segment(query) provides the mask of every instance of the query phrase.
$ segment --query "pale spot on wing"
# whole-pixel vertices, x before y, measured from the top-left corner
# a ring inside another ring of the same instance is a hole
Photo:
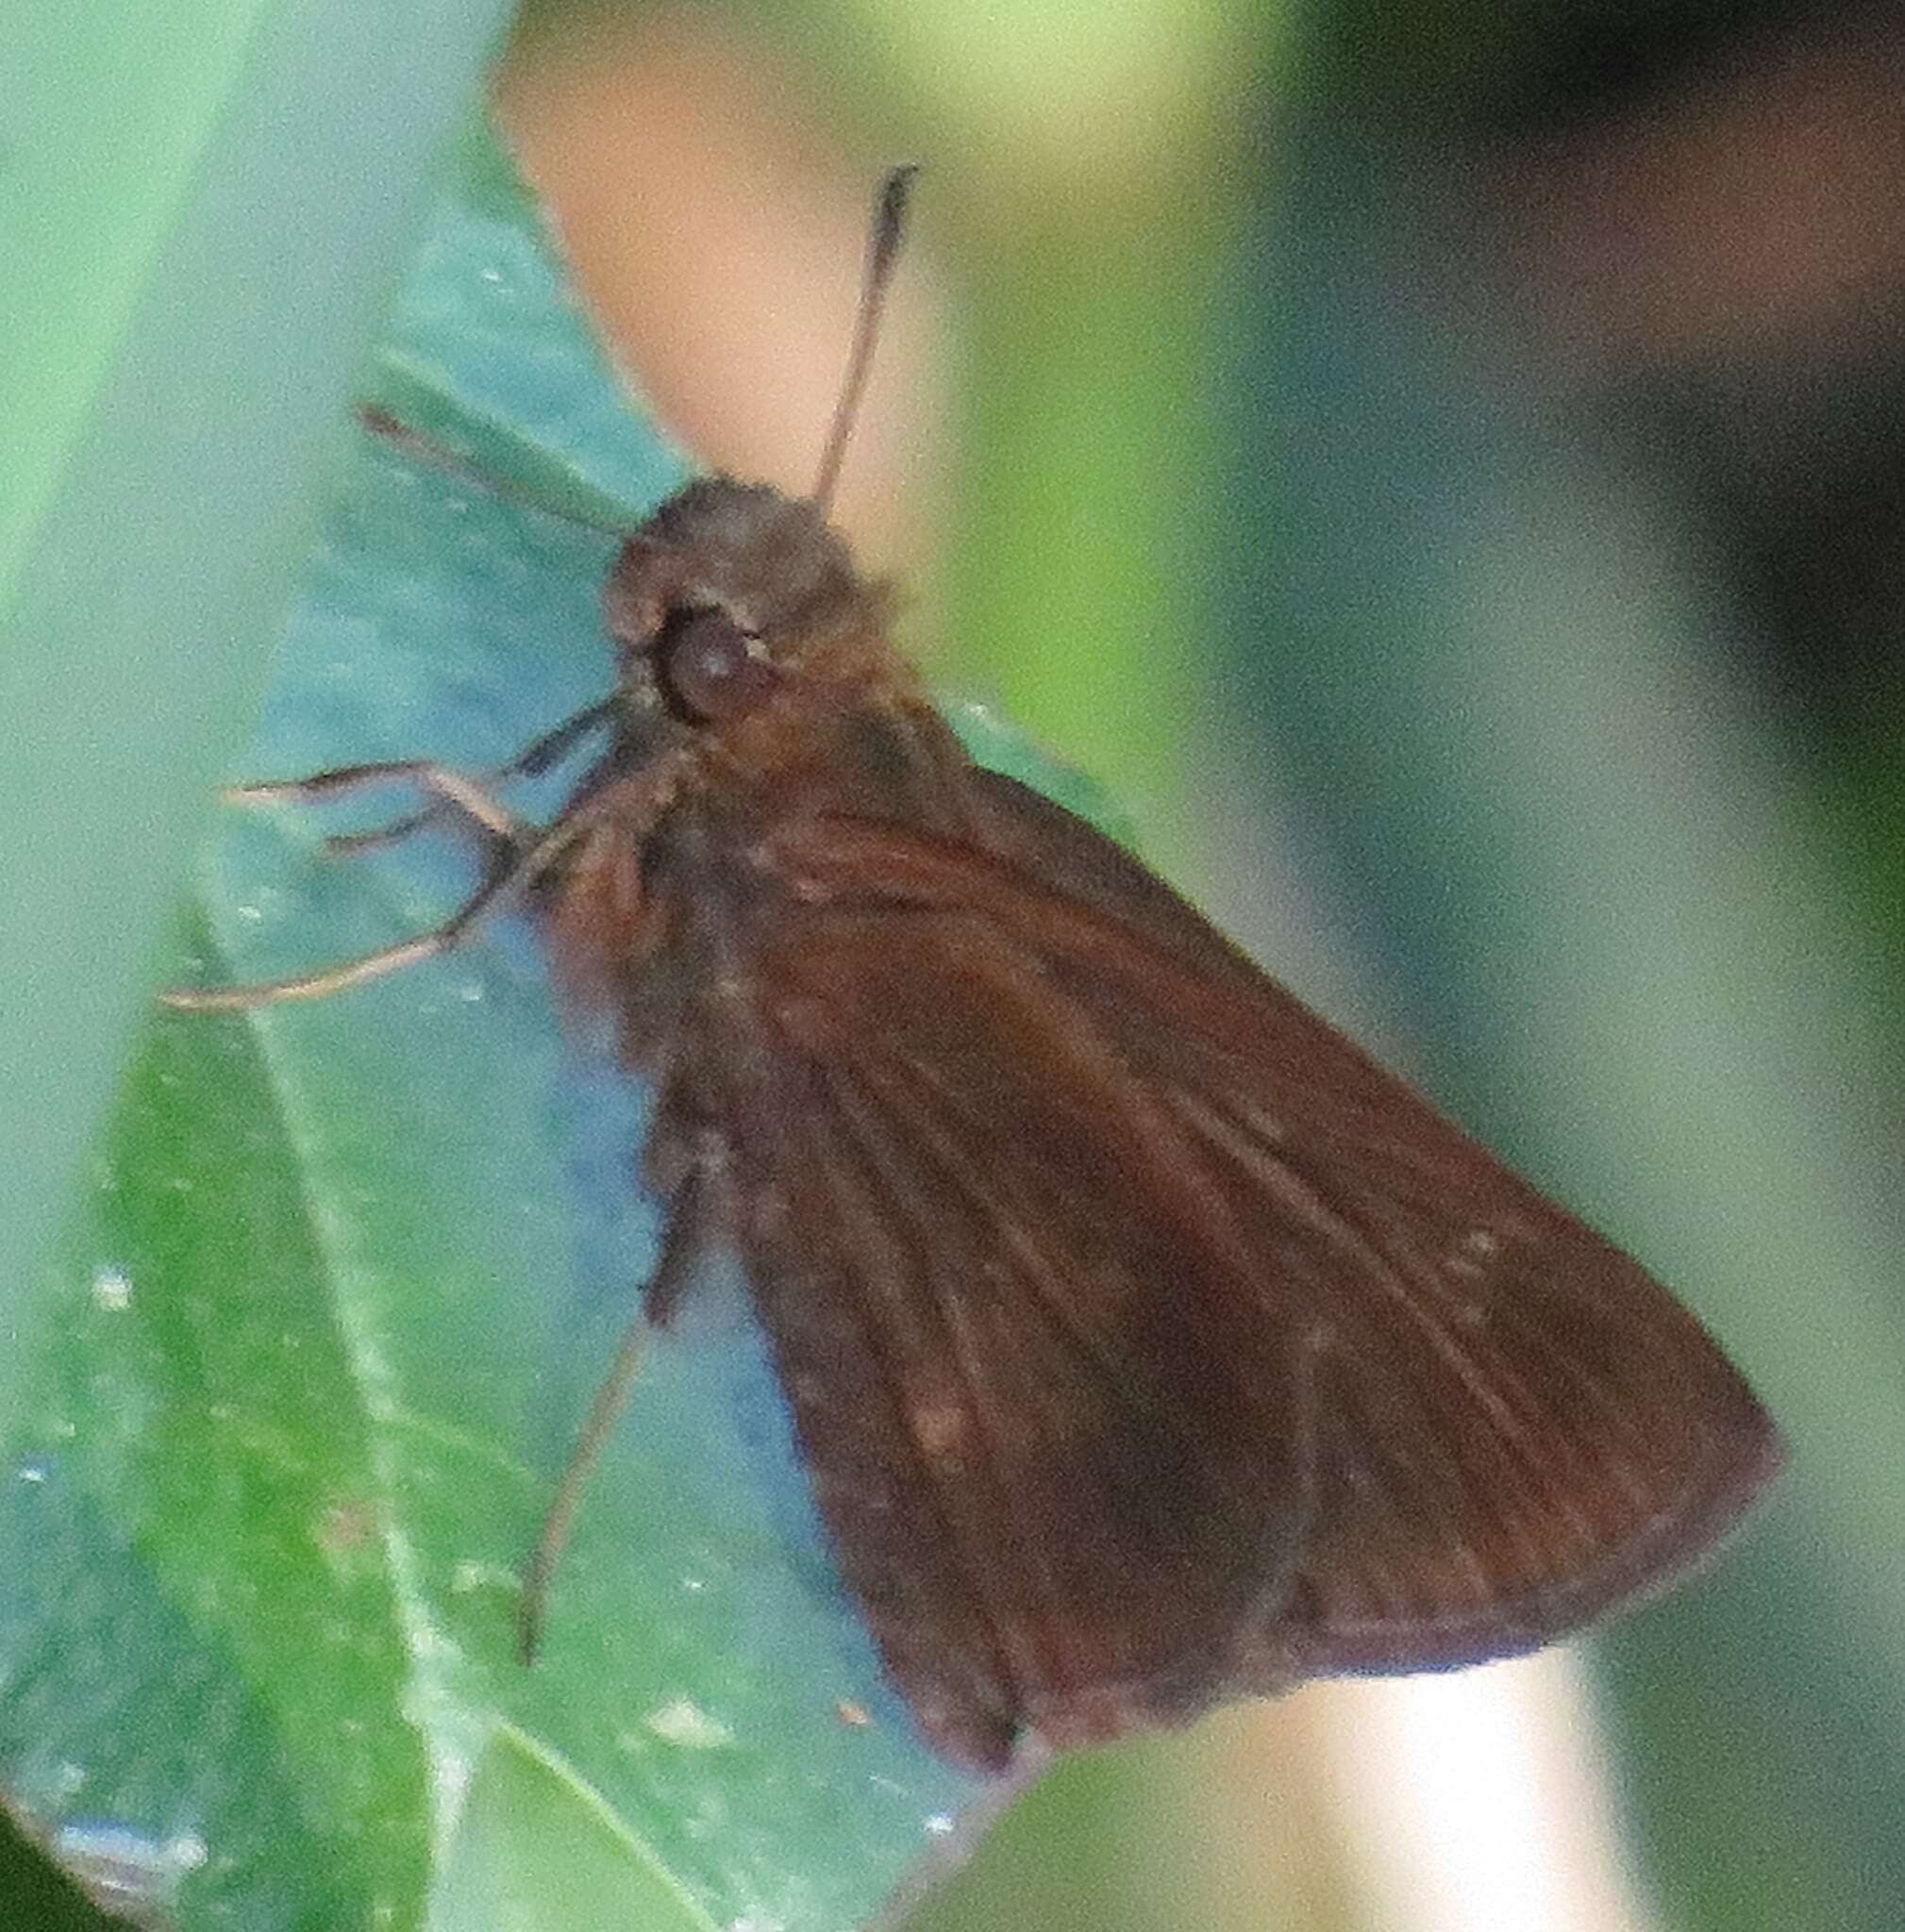
[[[929,1402],[917,1405],[911,1411],[910,1421],[913,1435],[924,1452],[936,1458],[947,1458],[962,1446],[970,1432],[970,1415],[966,1407],[958,1403]]]
[[[1489,1228],[1477,1226],[1468,1230],[1444,1258],[1443,1266],[1447,1273],[1461,1279],[1472,1281],[1481,1280],[1491,1272],[1490,1266],[1501,1254],[1504,1245],[1498,1235]]]
[[[1239,1123],[1249,1134],[1265,1143],[1274,1145],[1284,1141],[1289,1133],[1284,1118],[1271,1112],[1247,1096],[1232,1096],[1232,1108]]]

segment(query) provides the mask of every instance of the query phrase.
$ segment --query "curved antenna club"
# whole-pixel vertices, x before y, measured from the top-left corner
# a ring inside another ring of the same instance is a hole
[[[825,444],[811,500],[824,517],[830,507],[848,441],[865,388],[888,289],[904,236],[908,203],[920,164],[909,163],[892,169],[882,181],[869,231],[867,262],[846,371]]]

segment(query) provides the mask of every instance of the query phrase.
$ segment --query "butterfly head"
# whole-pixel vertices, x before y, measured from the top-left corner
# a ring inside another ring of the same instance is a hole
[[[714,726],[756,709],[785,686],[810,641],[829,632],[867,596],[847,550],[812,502],[784,496],[768,487],[710,476],[681,490],[625,542],[605,589],[605,620],[620,652],[624,687],[691,725]]]

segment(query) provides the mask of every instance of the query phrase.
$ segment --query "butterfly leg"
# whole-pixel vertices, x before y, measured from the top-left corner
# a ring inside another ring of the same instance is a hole
[[[490,791],[490,779],[474,777],[430,760],[394,760],[338,767],[296,779],[255,782],[226,788],[222,796],[226,804],[247,806],[283,801],[316,803],[383,784],[408,782],[436,795],[429,806],[391,826],[360,834],[344,834],[326,842],[333,852],[348,852],[396,840],[446,812],[456,812],[498,839],[514,844],[521,839],[522,824]]]
[[[539,776],[560,762],[587,734],[610,721],[616,702],[610,698],[578,711],[535,740],[508,760],[485,771],[474,781],[453,773],[464,795],[454,794],[437,779],[446,769],[425,761],[398,766],[344,768],[383,777],[405,777],[441,793],[431,803],[386,826],[332,836],[326,846],[335,856],[347,857],[394,843],[459,810],[499,836],[504,829],[491,818],[472,809],[469,791],[480,790],[485,804],[503,817],[507,816],[490,794],[490,789],[515,778]],[[284,795],[285,787],[240,789],[272,796]],[[341,774],[322,774],[319,778],[331,778]]]
[[[169,990],[160,995],[163,1004],[187,1011],[240,1010],[291,1001],[318,999],[378,978],[449,951],[462,943],[480,922],[523,895],[593,823],[587,811],[571,814],[535,837],[508,814],[500,827],[473,812],[498,841],[495,861],[484,882],[443,925],[409,940],[310,974],[231,988]],[[357,775],[374,769],[360,766],[279,786],[248,790],[308,794],[313,786],[327,791],[372,779]],[[449,773],[480,799],[482,788]]]
[[[585,1421],[526,1569],[518,1618],[518,1652],[525,1663],[532,1662],[540,1646],[553,1574],[570,1534],[585,1489],[627,1404],[651,1329],[665,1320],[711,1251],[720,1221],[712,1169],[693,1168],[685,1175],[670,1199],[660,1257]]]

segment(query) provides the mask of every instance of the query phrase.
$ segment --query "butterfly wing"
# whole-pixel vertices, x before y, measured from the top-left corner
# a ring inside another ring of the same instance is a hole
[[[833,1545],[894,1676],[934,1741],[963,1761],[1002,1766],[1022,1729],[1068,1744],[1187,1715],[1222,1692],[1235,1633],[1280,1596],[1306,1541],[1313,1483],[1300,1425],[1309,1357],[1300,1328],[1252,1321],[1237,1335],[1226,1291],[1245,1260],[1179,1126],[1151,1101],[1028,956],[964,913],[907,915],[821,913],[760,965],[778,1037],[727,1112],[743,1211],[739,1236]]]
[[[1712,1550],[1778,1468],[1783,1444],[1758,1399],[1694,1317],[1629,1257],[1542,1195],[1245,958],[1166,886],[1085,824],[1011,780],[980,774],[1015,872],[1035,888],[1027,909],[1056,897],[1093,915],[1062,937],[1046,922],[1045,960],[1056,977],[1117,1038],[1136,1074],[1172,1093],[1259,1235],[1261,1251],[1292,1265],[1258,1276],[1257,1299],[1275,1318],[1294,1300],[1329,1331],[1317,1407],[1317,1508],[1311,1546],[1275,1626],[1259,1634],[1254,1668],[1263,1676],[1448,1667],[1539,1646],[1625,1599],[1663,1588]],[[1282,1220],[1301,1221],[1311,1237],[1292,1247]]]
[[[960,1757],[998,1763],[1026,1726],[1065,1743],[1180,1715],[1219,1695],[1334,1672],[1441,1668],[1537,1646],[1698,1559],[1776,1466],[1779,1438],[1753,1395],[1695,1320],[1624,1255],[1531,1189],[1262,974],[1161,882],[1086,824],[1011,781],[983,774],[984,845],[862,822],[786,826],[774,858],[805,906],[801,930],[760,960],[762,998],[777,1034],[773,1091],[736,1111],[736,1147],[757,1204],[742,1239],[836,1545],[894,1674],[935,1740]]]

